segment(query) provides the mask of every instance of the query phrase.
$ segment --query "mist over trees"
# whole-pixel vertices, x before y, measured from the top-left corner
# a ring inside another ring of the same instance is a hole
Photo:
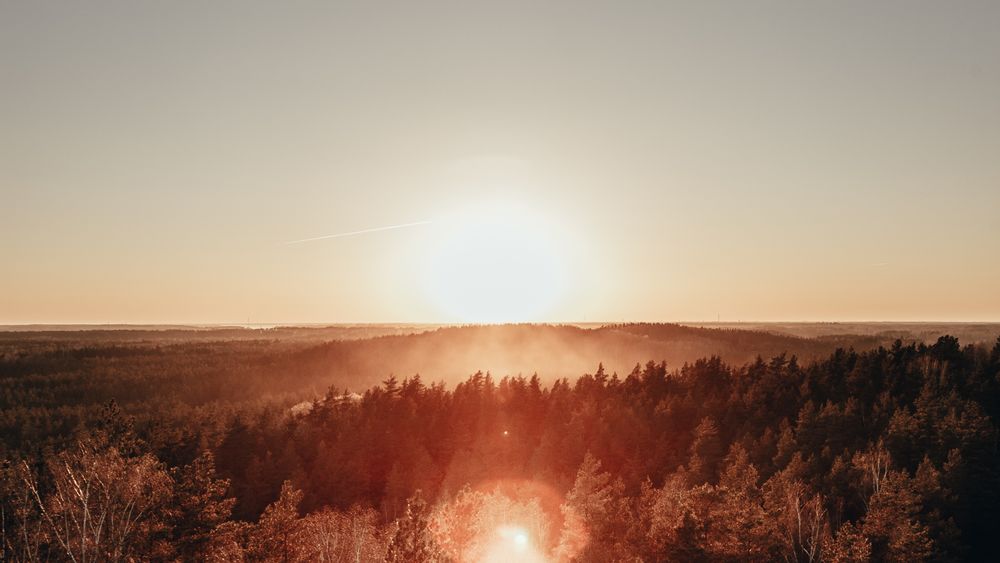
[[[219,348],[202,344],[145,349],[137,354],[163,369],[162,379],[143,377],[134,382],[148,389],[120,389],[123,403],[105,396],[125,379],[114,367],[128,360],[131,348],[91,356],[102,369],[67,378],[61,364],[86,361],[87,353],[59,348],[5,359],[4,458],[1,512],[4,559],[23,561],[174,560],[251,561],[482,561],[510,559],[552,561],[944,561],[1000,559],[993,533],[1000,514],[997,420],[1000,413],[1000,342],[964,346],[951,336],[930,344],[897,342],[861,350],[837,348],[810,362],[784,352],[733,363],[711,355],[682,364],[652,361],[619,373],[600,365],[573,379],[473,374],[453,385],[390,375],[364,391],[341,384],[292,409],[296,397],[275,392],[295,375],[273,381],[264,376],[275,362],[314,360],[350,344],[370,351],[373,340],[264,353],[247,343],[245,363],[236,368]],[[170,377],[207,363],[237,375],[209,382],[181,376],[182,393]],[[217,390],[235,401],[186,400],[217,386],[239,385],[242,376],[249,389],[269,389],[266,398],[253,398],[251,390]],[[167,402],[155,398],[159,381],[173,397]],[[102,399],[100,405],[70,398],[89,394]]]

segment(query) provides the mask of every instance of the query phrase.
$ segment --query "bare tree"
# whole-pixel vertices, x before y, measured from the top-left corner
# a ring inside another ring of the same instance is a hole
[[[89,445],[80,442],[75,448],[62,453],[50,460],[48,466],[52,481],[52,490],[44,499],[36,479],[25,463],[21,473],[24,486],[34,500],[43,520],[56,544],[70,561],[81,563],[92,561],[125,561],[140,553],[148,555],[154,552],[153,537],[165,525],[156,511],[169,497],[172,482],[160,463],[150,455],[134,458],[125,458],[114,448],[99,452]]]

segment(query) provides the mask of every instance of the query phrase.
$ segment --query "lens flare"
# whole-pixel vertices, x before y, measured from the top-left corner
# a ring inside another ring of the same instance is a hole
[[[529,532],[525,528],[514,525],[505,525],[497,528],[495,538],[488,544],[480,561],[492,563],[515,561],[544,563],[550,560],[534,546]]]
[[[465,563],[521,561],[532,563],[570,560],[586,547],[587,531],[581,528],[581,519],[566,505],[564,497],[549,486],[534,480],[514,479],[481,482],[475,489],[467,486],[437,507],[429,525],[435,541],[450,559]]]

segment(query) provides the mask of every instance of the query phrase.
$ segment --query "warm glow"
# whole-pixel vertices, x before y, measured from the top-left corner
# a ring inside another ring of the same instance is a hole
[[[505,525],[498,528],[492,542],[488,545],[483,558],[483,562],[495,563],[515,561],[541,563],[549,560],[532,545],[530,533],[522,527],[510,525]]]
[[[438,226],[439,238],[431,249],[424,280],[427,294],[446,317],[456,321],[476,323],[516,322],[543,320],[562,297],[567,281],[567,256],[570,250],[552,220],[533,210],[511,206],[481,205],[455,214]]]
[[[430,526],[433,536],[445,553],[448,559],[465,563],[504,562],[508,561],[541,562],[553,560],[571,560],[586,547],[586,533],[577,528],[578,519],[573,511],[566,507],[563,495],[544,483],[532,480],[502,479],[482,483],[473,488],[466,488],[437,507]]]

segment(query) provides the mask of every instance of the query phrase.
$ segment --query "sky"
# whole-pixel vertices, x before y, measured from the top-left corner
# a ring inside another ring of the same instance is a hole
[[[535,321],[1000,320],[1000,3],[900,1],[774,2],[574,2],[0,2],[0,323],[213,323]]]

